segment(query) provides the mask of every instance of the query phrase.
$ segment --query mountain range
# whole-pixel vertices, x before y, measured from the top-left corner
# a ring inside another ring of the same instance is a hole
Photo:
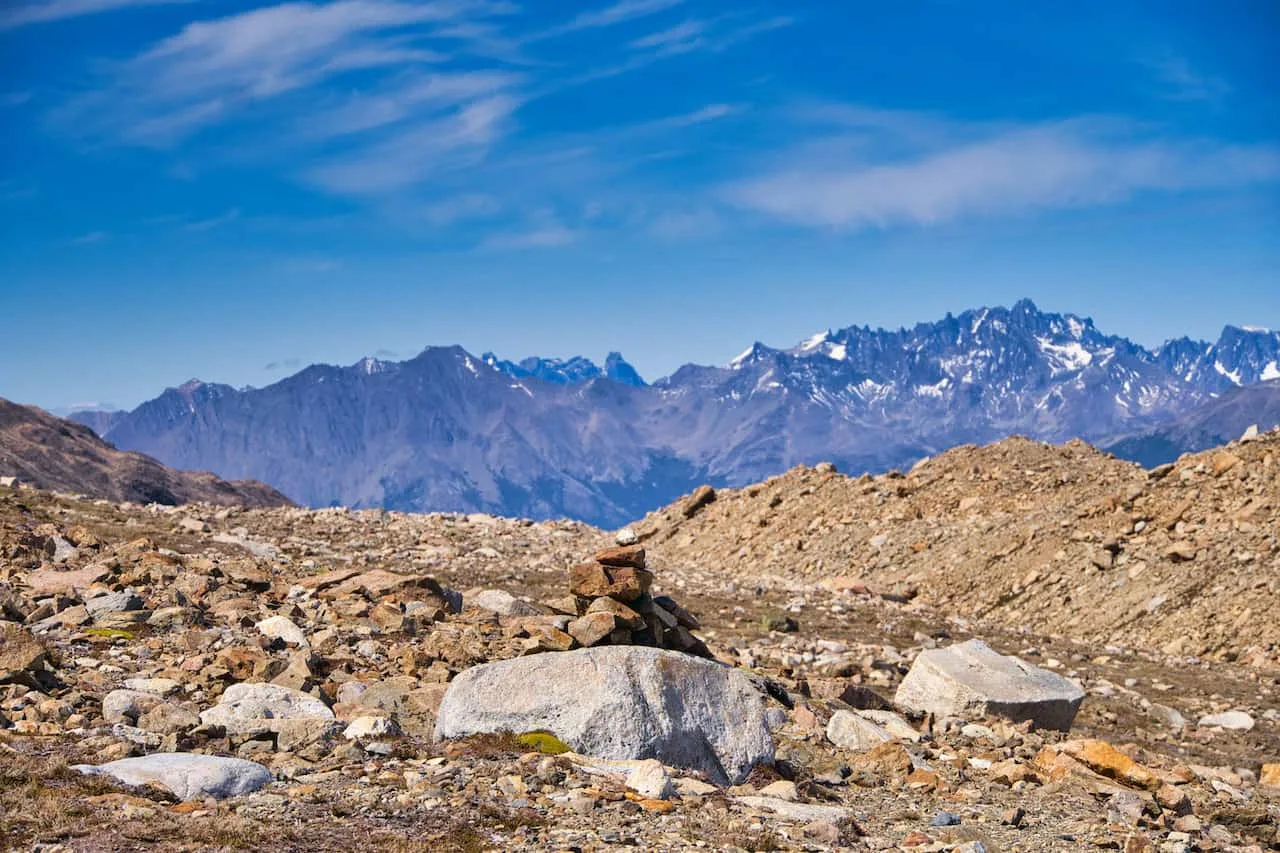
[[[489,353],[477,358],[459,347],[430,347],[403,363],[365,358],[351,366],[314,365],[263,389],[191,381],[127,412],[75,414],[121,448],[142,451],[176,467],[209,469],[225,477],[260,479],[308,505],[378,506],[407,510],[481,511],[528,517],[571,516],[606,526],[626,522],[704,482],[743,486],[799,464],[830,460],[851,473],[902,467],[957,444],[984,443],[1017,433],[1055,442],[1077,437],[1124,451],[1142,436],[1252,384],[1280,378],[1280,332],[1228,326],[1214,343],[1180,338],[1152,350],[1097,329],[1089,318],[1045,312],[1026,299],[1008,308],[981,308],[898,331],[853,326],[817,334],[790,349],[754,344],[725,366],[687,365],[650,385],[616,352],[601,367],[584,358],[503,360]],[[1132,452],[1144,460],[1176,451],[1176,437],[1158,453],[1151,440]]]

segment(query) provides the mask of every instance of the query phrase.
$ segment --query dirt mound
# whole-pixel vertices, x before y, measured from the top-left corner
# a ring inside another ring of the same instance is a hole
[[[1017,437],[984,447],[963,446],[922,462],[909,472],[851,479],[826,466],[798,469],[741,490],[723,490],[689,516],[692,497],[648,516],[635,527],[643,540],[670,560],[746,581],[877,591],[960,615],[1043,632],[1158,649],[1168,653],[1274,663],[1280,656],[1280,474],[1280,430],[1182,459],[1150,472],[1074,441],[1057,447]]]
[[[292,503],[285,495],[256,480],[226,481],[208,472],[176,471],[143,454],[120,451],[98,437],[89,427],[52,416],[42,410],[0,399],[0,477],[16,477],[19,482],[42,489],[75,493],[112,500],[173,505],[194,502],[251,506],[286,506]]]

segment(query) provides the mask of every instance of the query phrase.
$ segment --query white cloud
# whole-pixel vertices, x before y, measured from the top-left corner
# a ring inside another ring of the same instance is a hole
[[[0,30],[9,29],[31,24],[43,23],[134,7],[183,4],[196,0],[37,0],[26,2],[13,0],[12,4],[0,11]]]
[[[194,22],[119,67],[113,84],[70,105],[60,116],[65,124],[82,128],[86,123],[140,145],[171,145],[199,129],[239,114],[251,105],[303,90],[350,72],[429,65],[446,61],[451,55],[421,45],[430,28],[512,11],[509,4],[482,0],[435,0],[431,2],[405,2],[401,0],[334,0],[326,3],[292,2],[263,7],[217,19]]]
[[[400,81],[394,88],[366,94],[360,93],[349,96],[343,104],[333,109],[316,111],[305,118],[304,134],[315,137],[334,137],[358,133],[396,123],[411,117],[420,117],[431,110],[448,108],[515,87],[522,79],[522,75],[496,70],[483,71],[439,72],[413,77],[406,81]]]
[[[1200,101],[1216,104],[1231,93],[1232,87],[1222,78],[1204,73],[1197,69],[1184,57],[1169,53],[1145,63],[1152,71],[1161,87],[1163,96],[1170,100],[1183,101]]]
[[[696,42],[706,30],[706,26],[703,22],[696,20],[689,20],[670,28],[647,35],[631,42],[630,47],[638,49],[667,48],[677,45],[688,45]]]
[[[501,211],[501,205],[497,200],[488,195],[477,193],[470,193],[451,197],[429,204],[423,208],[422,213],[428,223],[439,226],[447,225],[462,221],[489,218]]]
[[[236,220],[240,217],[240,209],[233,208],[220,215],[202,220],[189,221],[181,227],[186,231],[196,233],[213,230]]]
[[[491,145],[499,139],[521,101],[512,95],[498,94],[469,103],[450,115],[407,126],[389,137],[338,158],[310,172],[309,179],[322,188],[334,193],[357,196],[386,193],[420,184],[447,171],[471,167],[483,159]]]
[[[593,11],[579,14],[561,29],[566,32],[613,26],[626,21],[651,15],[680,4],[684,0],[622,0],[612,5]]]
[[[525,230],[492,235],[481,242],[481,248],[495,250],[514,250],[536,248],[555,248],[562,247],[575,243],[580,236],[577,232],[557,222],[551,222]]]
[[[1119,203],[1145,192],[1225,187],[1280,179],[1280,149],[1273,146],[1232,146],[1209,142],[1191,143],[1153,139],[1120,133],[1109,123],[1080,120],[1001,130],[977,140],[941,145],[927,151],[891,159],[870,159],[857,155],[857,146],[831,146],[832,157],[814,163],[813,148],[792,153],[793,165],[733,183],[723,188],[723,197],[735,206],[804,226],[861,229],[909,224],[926,225],[972,216],[1018,215],[1042,210]]]

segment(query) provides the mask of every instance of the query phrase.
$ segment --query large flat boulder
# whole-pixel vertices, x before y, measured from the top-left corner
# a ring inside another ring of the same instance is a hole
[[[705,772],[717,784],[739,784],[756,765],[773,762],[774,748],[761,695],[744,675],[726,666],[679,653],[637,646],[609,646],[557,653],[546,653],[477,666],[464,671],[451,683],[438,711],[435,735],[438,740],[480,733],[548,731],[579,753],[611,759],[657,759],[668,765]]]
[[[288,721],[301,720],[335,721],[335,714],[324,702],[303,692],[268,683],[240,683],[229,686],[221,696],[219,702],[199,715],[202,724],[222,726],[231,734],[248,734],[263,731],[274,731]]]
[[[272,773],[260,764],[240,759],[189,753],[159,753],[151,755],[118,760],[102,765],[76,765],[71,768],[87,775],[106,775],[132,787],[152,783],[161,785],[182,800],[202,799],[208,797],[219,799],[247,794],[257,790],[273,780]]]
[[[919,655],[896,693],[896,704],[907,709],[942,716],[969,718],[999,716],[1018,721],[1031,721],[1037,728],[1069,730],[1085,694],[1079,686],[1053,672],[1033,666],[1015,657],[1001,655],[979,640],[972,640],[942,649],[926,650]]]

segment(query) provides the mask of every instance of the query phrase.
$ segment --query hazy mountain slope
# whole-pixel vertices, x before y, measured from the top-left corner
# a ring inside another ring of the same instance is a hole
[[[1185,453],[1201,451],[1237,439],[1253,424],[1265,431],[1280,425],[1280,379],[1234,389],[1184,414],[1165,426],[1126,437],[1105,445],[1105,449],[1116,455],[1150,467],[1173,461]]]
[[[118,501],[177,504],[199,501],[225,505],[270,506],[291,505],[287,497],[259,482],[247,480],[228,482],[204,471],[175,471],[140,453],[119,451],[101,439],[87,427],[55,417],[39,409],[0,399],[0,476],[16,476],[20,482],[44,489],[78,493]]]

